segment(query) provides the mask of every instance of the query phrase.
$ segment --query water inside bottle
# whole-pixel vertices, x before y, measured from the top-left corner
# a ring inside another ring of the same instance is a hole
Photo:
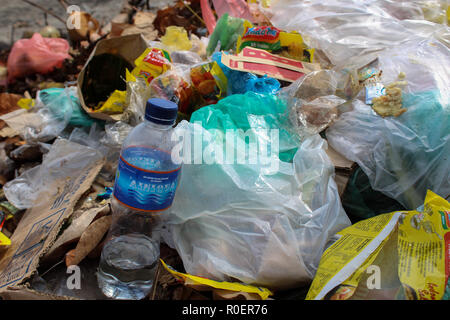
[[[99,286],[107,297],[117,299],[127,299],[139,300],[144,298],[149,294],[153,284],[159,259],[159,242],[141,234],[128,234],[113,239],[107,242],[102,252],[99,268],[97,275]]]

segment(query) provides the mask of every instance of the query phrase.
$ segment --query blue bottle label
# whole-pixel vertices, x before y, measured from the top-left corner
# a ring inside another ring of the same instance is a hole
[[[134,146],[122,150],[117,169],[114,188],[114,198],[127,207],[135,210],[149,212],[161,211],[166,209],[171,206],[177,186],[178,181],[178,177],[181,167],[175,169],[170,171],[157,171],[156,168],[161,168],[161,162],[170,163],[171,155],[163,151],[146,147]]]

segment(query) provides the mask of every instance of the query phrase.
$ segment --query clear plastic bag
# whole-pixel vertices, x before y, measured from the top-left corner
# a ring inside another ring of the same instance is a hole
[[[86,127],[90,127],[96,120],[88,115],[82,108],[79,100],[76,86],[70,86],[72,87],[60,88],[51,88],[39,91],[38,98],[46,108],[48,108],[56,118],[62,121],[66,121],[67,115],[70,114],[69,125]]]
[[[406,2],[371,0],[331,0],[326,2],[319,0],[304,1],[288,0],[275,0],[271,7],[272,14],[271,21],[275,27],[289,31],[295,30],[302,34],[310,47],[317,48],[324,52],[334,66],[344,66],[356,56],[372,55],[381,50],[392,47],[409,40],[415,39],[419,36],[417,28],[410,28],[410,19],[421,19],[420,6],[410,2]],[[427,37],[432,36],[442,25],[432,23],[431,28],[421,29],[420,36]],[[398,18],[407,18],[404,21]]]
[[[172,60],[173,64],[183,64],[191,66],[202,62],[203,60],[199,55],[198,53],[190,51],[174,51],[170,53]]]
[[[382,81],[385,85],[395,80],[401,71],[405,73],[408,84],[403,91],[403,107],[408,110],[398,117],[379,117],[370,107],[359,100],[355,100],[353,104],[354,110],[341,115],[338,121],[326,131],[326,136],[331,146],[347,158],[358,163],[369,178],[372,188],[383,193],[399,202],[407,209],[417,208],[422,202],[428,189],[446,198],[450,193],[450,163],[447,158],[450,151],[450,91],[447,86],[450,81],[450,70],[444,67],[449,63],[449,49],[435,40],[423,40],[421,41],[412,41],[382,52],[379,56],[379,67],[383,72]]]
[[[152,80],[149,86],[150,89],[149,94],[151,98],[161,98],[175,102],[178,106],[178,111],[184,114],[192,112],[191,108],[191,102],[193,94],[193,91],[191,87],[190,73],[190,69],[188,66],[179,64],[174,66],[171,70],[169,70]]]
[[[274,158],[280,169],[275,173],[266,171],[262,165],[243,164],[183,164],[183,170],[175,199],[170,211],[170,232],[164,236],[167,243],[177,249],[188,273],[221,281],[236,281],[268,287],[274,290],[297,287],[310,282],[317,269],[321,254],[336,232],[349,225],[349,220],[341,206],[336,185],[333,179],[334,167],[325,152],[326,141],[316,135],[306,139],[300,146],[291,164]],[[199,125],[182,121],[177,128],[177,132],[186,134],[193,141],[197,133],[203,136],[203,151],[215,146],[225,146],[224,137],[219,131],[208,131]],[[193,152],[192,163],[199,160]],[[261,135],[256,139],[267,140],[267,136]],[[243,151],[236,147],[235,152]]]
[[[144,120],[145,110],[145,106],[146,102],[150,96],[150,87],[146,83],[144,79],[137,77],[135,81],[128,81],[127,86],[126,103],[128,106],[124,111],[121,117],[121,121],[124,122],[129,123],[134,126],[140,123]]]
[[[54,92],[49,96],[46,92],[38,91],[36,95],[36,105],[29,110],[21,109],[2,116],[1,119],[5,121],[10,127],[19,132],[23,139],[30,143],[47,142],[59,136],[70,122],[74,114],[73,110],[78,107],[74,105],[74,101],[76,94],[74,87],[70,87]],[[80,119],[75,112],[74,120]],[[44,101],[40,98],[44,97]]]
[[[26,171],[17,178],[6,183],[3,188],[6,198],[11,204],[20,209],[25,209],[37,206],[50,198],[42,195],[48,194],[50,197],[61,190],[54,189],[54,181],[57,179],[66,179],[73,175],[78,174],[79,168],[85,167],[87,163],[101,160],[103,155],[96,150],[64,139],[59,138],[53,144],[48,153],[43,156],[43,160],[41,164]]]
[[[345,100],[333,95],[328,96],[319,97],[309,102],[298,100],[296,102],[292,107],[290,116],[298,130],[298,131],[301,136],[306,136],[320,133],[335,121],[338,117],[338,106],[346,102]]]
[[[357,76],[356,71],[349,71],[352,69],[340,70],[342,71],[328,70],[324,70],[313,72],[297,80],[287,87],[283,88],[279,95],[283,99],[288,100],[289,112],[289,118],[296,129],[299,135],[303,137],[320,133],[335,121],[341,112],[347,110],[346,102],[356,96],[361,88]]]

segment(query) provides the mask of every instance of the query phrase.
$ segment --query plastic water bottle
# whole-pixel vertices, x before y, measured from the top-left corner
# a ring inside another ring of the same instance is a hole
[[[107,241],[102,251],[97,277],[99,286],[106,296],[115,299],[143,299],[150,293],[159,261],[159,250],[161,229],[166,211],[172,204],[178,182],[181,166],[172,162],[171,151],[175,144],[171,138],[178,108],[176,104],[170,101],[156,98],[147,100],[145,115],[145,121],[134,128],[127,137],[122,147],[116,174],[112,202],[113,221],[107,237]]]

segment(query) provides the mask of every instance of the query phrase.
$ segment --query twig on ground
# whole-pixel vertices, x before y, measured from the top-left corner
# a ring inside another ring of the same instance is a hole
[[[198,18],[204,25],[206,25],[205,21],[191,8],[188,4],[183,1],[182,0],[183,5],[190,11],[192,12],[194,16]]]
[[[64,24],[66,24],[66,22],[65,21],[50,10],[47,9],[39,5],[28,0],[21,0],[24,2],[42,10],[47,13],[51,15],[60,21]]]
[[[63,6],[66,11],[68,7],[68,4],[63,0],[58,0],[59,3]]]

